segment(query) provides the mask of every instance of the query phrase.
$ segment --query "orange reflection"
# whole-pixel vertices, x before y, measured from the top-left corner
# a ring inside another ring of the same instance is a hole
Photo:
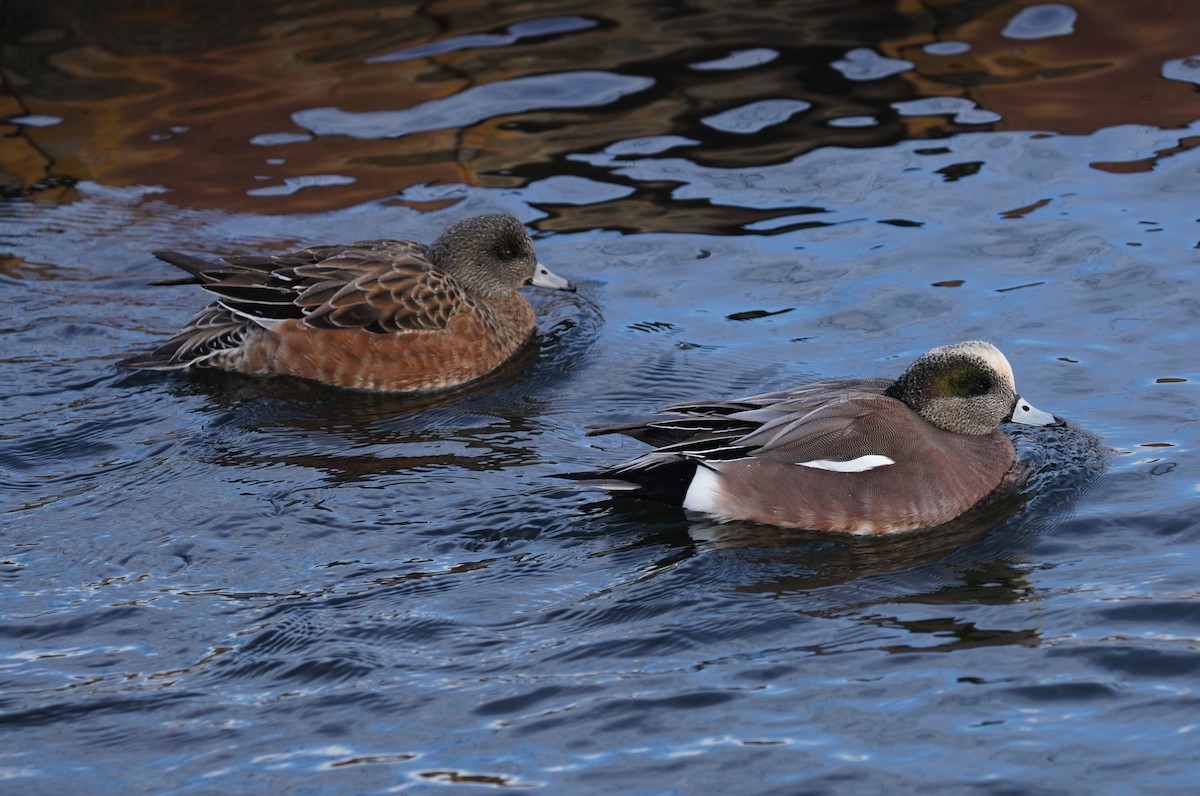
[[[174,0],[127,12],[74,0],[60,0],[3,20],[13,44],[5,50],[3,116],[31,113],[62,117],[63,124],[38,128],[0,124],[0,188],[25,191],[48,178],[86,179],[112,185],[162,185],[172,192],[161,197],[183,206],[263,213],[322,211],[389,197],[411,185],[448,182],[504,189],[555,173],[590,173],[567,157],[631,138],[677,135],[697,140],[684,155],[700,164],[735,168],[788,161],[820,145],[873,146],[971,129],[1047,130],[1074,135],[1129,122],[1176,128],[1200,116],[1193,85],[1160,77],[1161,62],[1196,50],[1189,33],[1190,6],[1181,0],[1112,3],[1105,0],[1073,0],[1079,18],[1071,35],[1019,41],[1000,35],[1005,25],[1028,1],[997,3],[981,14],[970,0],[899,0],[893,5],[850,0],[834,9],[787,3],[731,11],[723,0],[697,0],[671,13],[640,3],[591,4],[575,0],[482,5],[464,0],[349,7],[339,0],[235,6]],[[295,122],[295,113],[333,107],[349,114],[405,110],[492,83],[583,69],[653,81],[652,87],[599,104],[483,116],[482,120],[388,138],[312,133]],[[729,209],[680,206],[664,199],[671,186],[639,185],[636,194],[593,207],[571,206],[569,225],[709,231],[731,223]],[[746,136],[713,130],[702,119],[760,99],[801,99],[813,106],[780,124]],[[960,97],[1002,117],[991,125],[959,125],[947,116],[896,116],[890,103],[925,97]],[[915,68],[879,80],[847,81],[830,65],[858,46],[912,62]],[[774,50],[779,56],[743,70],[697,70],[692,66],[750,48]],[[551,35],[507,34],[511,26],[566,16],[583,18],[572,30]],[[371,62],[407,48],[482,34],[492,37],[419,57]],[[931,55],[922,48],[933,41],[962,41],[971,47],[959,55]],[[866,126],[838,127],[829,123],[852,117],[867,119]],[[568,223],[552,214],[547,229]],[[288,133],[286,143],[263,138]]]
[[[1200,108],[1194,88],[1187,83],[1164,79],[1160,73],[1163,60],[1195,54],[1200,48],[1191,23],[1196,6],[1185,0],[1072,0],[1068,5],[1079,13],[1072,34],[1022,41],[1000,35],[1004,27],[1021,9],[1035,4],[1026,0],[996,4],[979,17],[966,18],[970,4],[961,0],[900,0],[907,15],[929,10],[938,20],[965,20],[958,25],[937,25],[937,40],[968,42],[971,50],[956,56],[929,55],[921,48],[933,39],[919,38],[895,45],[896,54],[915,63],[916,85],[921,94],[945,94],[947,85],[961,86],[963,95],[1004,118],[994,129],[1015,130],[1045,130],[1075,136],[1122,124],[1142,124],[1168,128],[1182,127],[1200,117]]]

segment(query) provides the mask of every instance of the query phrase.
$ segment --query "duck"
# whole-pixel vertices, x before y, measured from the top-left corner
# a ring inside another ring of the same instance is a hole
[[[317,245],[280,255],[229,256],[217,263],[174,251],[155,251],[152,255],[187,272],[190,276],[153,282],[162,285],[196,284],[217,297],[182,329],[152,351],[127,357],[121,364],[134,369],[164,371],[210,368],[259,376],[292,376],[339,387],[375,392],[414,393],[453,388],[487,375],[512,357],[534,334],[536,314],[519,289],[526,284],[573,292],[574,286],[539,262],[529,232],[519,220],[508,214],[484,214],[466,218],[447,226],[430,246],[408,240],[380,239],[347,244]]]
[[[652,445],[653,449],[619,464],[567,476],[608,490],[674,502],[687,510],[722,521],[746,521],[783,527],[861,535],[900,533],[942,525],[967,512],[1006,484],[1016,483],[1022,474],[1011,439],[998,428],[1006,421],[1033,426],[1066,426],[1065,421],[1030,404],[1017,393],[1012,366],[996,346],[985,341],[971,340],[937,347],[916,358],[898,378],[855,378],[820,381],[785,390],[730,400],[695,400],[667,406],[650,419],[593,428],[588,435],[622,434]]]

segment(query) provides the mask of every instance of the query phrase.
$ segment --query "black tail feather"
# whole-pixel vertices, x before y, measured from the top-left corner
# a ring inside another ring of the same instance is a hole
[[[694,461],[681,460],[669,461],[649,469],[622,470],[619,466],[597,470],[559,474],[554,477],[571,480],[617,493],[624,493],[632,496],[681,505],[698,466]]]
[[[151,253],[158,259],[179,268],[190,274],[190,278],[180,278],[156,281],[149,284],[162,285],[201,284],[210,281],[203,277],[204,272],[220,269],[220,265],[193,256],[178,252],[166,250],[156,250]]]

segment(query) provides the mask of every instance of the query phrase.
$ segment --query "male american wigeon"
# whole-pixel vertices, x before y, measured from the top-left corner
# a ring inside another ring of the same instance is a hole
[[[521,222],[509,215],[494,214],[469,217],[446,228],[431,246],[405,240],[379,240],[316,246],[279,256],[233,256],[216,265],[178,252],[156,251],[155,256],[188,272],[192,276],[156,284],[197,284],[219,297],[174,336],[153,351],[128,358],[121,364],[138,369],[163,370],[205,367],[256,375],[290,375],[338,386],[377,391],[400,392],[436,390],[463,384],[496,369],[530,339],[535,329],[535,312],[517,289],[526,284],[573,291],[573,287],[538,262],[530,236]]]
[[[654,449],[628,461],[597,471],[569,476],[611,490],[682,502],[682,507],[726,520],[747,520],[781,526],[859,534],[899,532],[940,525],[962,514],[1016,475],[1014,444],[997,427],[1007,421],[1037,426],[1064,425],[1061,419],[1033,407],[1017,394],[1011,365],[1000,351],[988,342],[969,341],[933,349],[915,360],[897,380],[878,378],[822,381],[784,391],[731,400],[698,401],[676,404],[661,411],[675,416],[593,429],[590,434],[622,433],[653,445]]]

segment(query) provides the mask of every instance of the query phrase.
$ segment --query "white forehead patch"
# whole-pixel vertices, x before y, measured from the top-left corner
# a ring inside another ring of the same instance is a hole
[[[1015,390],[1015,378],[1011,365],[1002,352],[989,342],[973,340],[944,348],[950,350],[957,350],[977,356],[984,360],[990,368],[1000,375],[1007,385]]]

